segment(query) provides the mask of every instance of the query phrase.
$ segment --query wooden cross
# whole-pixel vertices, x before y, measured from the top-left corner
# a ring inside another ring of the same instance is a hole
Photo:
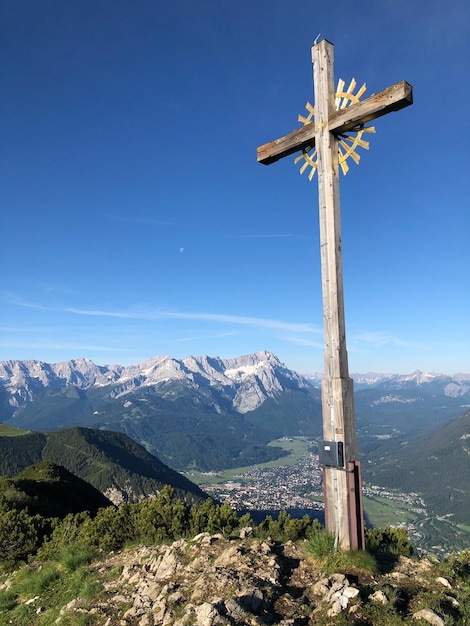
[[[340,221],[338,136],[346,132],[359,130],[369,121],[412,104],[412,86],[403,81],[350,106],[336,110],[333,64],[333,45],[325,39],[312,46],[312,62],[314,67],[315,121],[276,140],[257,148],[257,161],[267,165],[296,152],[316,148],[317,159],[322,280],[322,287],[325,345],[325,373],[322,386],[323,442],[320,442],[320,458],[323,468],[325,507],[325,526],[335,535],[336,545],[346,549],[364,549],[364,532],[360,464],[357,458],[356,431],[352,380],[349,376],[345,329]]]

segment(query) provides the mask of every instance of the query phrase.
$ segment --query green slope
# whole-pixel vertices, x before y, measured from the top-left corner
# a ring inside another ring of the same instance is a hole
[[[9,425],[5,424],[0,424],[0,436],[13,437],[22,436],[31,432],[31,431],[26,430]]]
[[[306,436],[317,437],[322,435],[322,411],[320,390],[312,388],[308,390],[286,390],[274,399],[269,398],[258,408],[245,414],[245,420],[256,427],[268,430],[277,438],[285,436]]]
[[[161,462],[133,440],[121,433],[78,427],[48,434],[46,444],[43,450],[43,458],[61,464],[75,474],[82,477],[104,493],[111,489],[121,490],[125,500],[137,501],[143,497],[153,495],[166,484],[170,484],[181,497],[199,500],[207,497],[200,489],[190,481]]]
[[[365,466],[367,480],[394,488],[422,493],[429,507],[441,516],[450,515],[456,522],[467,523],[470,518],[470,484],[468,480],[468,472],[470,465],[470,410],[462,415],[440,426],[431,432],[401,444],[400,448],[382,449],[381,456],[374,465]]]
[[[30,515],[38,514],[44,517],[64,517],[69,513],[77,513],[83,511],[88,511],[93,515],[101,508],[113,505],[103,494],[88,483],[57,464],[43,461],[27,468],[14,478],[0,478],[0,500],[2,510],[8,510],[15,508],[19,510],[26,509]]]
[[[39,433],[34,433],[17,429],[13,429],[9,426],[1,425],[0,436],[0,476],[15,476],[24,468],[39,462],[42,460],[42,451],[46,442],[46,435]]]

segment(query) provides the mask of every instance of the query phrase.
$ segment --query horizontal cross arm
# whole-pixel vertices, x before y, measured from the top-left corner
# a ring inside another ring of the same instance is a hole
[[[382,116],[390,112],[397,111],[408,106],[413,103],[412,86],[404,80],[377,94],[373,94],[368,98],[344,109],[332,112],[329,117],[328,125],[329,131],[337,135],[352,130],[360,125]],[[294,153],[307,148],[313,148],[315,144],[315,123],[309,123],[302,127],[291,132],[291,133],[257,148],[257,162],[268,165]]]
[[[372,95],[366,99],[346,108],[330,113],[329,118],[329,130],[335,134],[340,134],[344,132],[350,131],[360,125],[378,118],[390,112],[397,111],[412,104],[413,102],[412,86],[405,81],[401,81],[377,94]]]
[[[308,147],[312,148],[315,144],[315,123],[309,123],[302,127],[293,131],[289,134],[281,138],[265,144],[257,148],[257,162],[268,165],[277,161],[284,157],[295,153]]]

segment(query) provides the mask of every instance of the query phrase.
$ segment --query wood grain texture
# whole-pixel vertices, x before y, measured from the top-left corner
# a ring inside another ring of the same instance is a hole
[[[412,86],[404,80],[389,87],[378,94],[374,94],[365,100],[344,109],[329,112],[327,124],[329,131],[337,135],[350,131],[359,126],[391,112],[403,109],[413,103],[413,93]],[[304,149],[312,149],[315,144],[315,123],[310,123],[280,138],[257,147],[257,162],[268,165],[281,159]]]

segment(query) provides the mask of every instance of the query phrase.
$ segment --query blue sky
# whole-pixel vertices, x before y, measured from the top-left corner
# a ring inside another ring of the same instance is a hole
[[[340,182],[347,339],[350,371],[408,372],[418,369],[448,373],[470,372],[469,309],[469,117],[470,4],[465,0],[439,1],[380,0],[294,3],[286,0],[174,0],[79,0],[8,0],[1,5],[1,208],[0,359],[37,359],[51,363],[85,356],[100,364],[131,364],[162,353],[180,357],[205,354],[227,358],[269,349],[291,368],[303,373],[323,370],[323,327],[319,254],[317,183],[300,174],[292,156],[268,167],[256,163],[256,147],[298,128],[297,116],[313,98],[310,46],[319,34],[335,44],[335,77],[367,83],[366,97],[404,79],[414,86],[414,105],[376,121],[370,149]]]

